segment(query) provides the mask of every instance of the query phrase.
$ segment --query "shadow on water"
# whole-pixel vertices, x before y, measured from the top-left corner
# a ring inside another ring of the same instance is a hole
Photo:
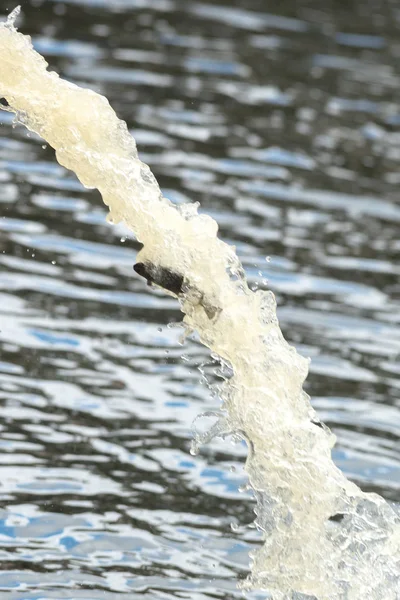
[[[167,197],[178,203],[196,200],[220,223],[221,236],[235,244],[254,288],[269,286],[277,296],[281,326],[287,339],[313,361],[307,387],[321,416],[339,437],[334,461],[365,490],[377,491],[392,502],[400,499],[400,379],[399,254],[400,206],[398,200],[400,151],[399,8],[388,3],[295,1],[219,0],[219,4],[181,0],[76,0],[64,1],[22,2],[21,30],[32,35],[35,47],[63,77],[104,93],[135,135],[142,160],[150,164]],[[75,178],[56,163],[51,149],[19,127],[13,128],[11,115],[0,111],[0,400],[2,405],[0,450],[0,591],[7,599],[128,597],[211,599],[240,598],[235,582],[247,572],[249,552],[260,538],[248,524],[253,520],[253,500],[242,491],[244,446],[215,441],[194,458],[189,453],[192,421],[198,413],[219,408],[198,370],[201,363],[210,383],[214,380],[212,360],[194,338],[180,345],[181,328],[167,324],[181,320],[175,301],[149,288],[132,272],[137,246],[124,229],[106,224],[106,211],[96,191],[83,190]],[[0,14],[14,7],[0,0]]]

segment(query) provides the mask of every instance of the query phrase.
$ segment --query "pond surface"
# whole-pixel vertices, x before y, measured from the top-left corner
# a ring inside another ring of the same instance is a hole
[[[218,0],[218,4],[185,0],[22,1],[21,31],[32,35],[35,47],[63,77],[105,94],[137,139],[141,158],[151,166],[166,196],[177,203],[195,200],[220,223],[221,237],[235,244],[253,287],[269,287],[276,294],[281,327],[287,339],[312,361],[306,388],[321,417],[337,435],[334,461],[365,490],[376,491],[390,501],[400,502],[400,200],[400,10],[395,2],[355,0],[320,2],[316,0]],[[0,597],[9,600],[152,598],[201,600],[241,598],[236,582],[247,574],[250,552],[261,539],[252,525],[254,500],[243,490],[245,448],[228,440],[211,443],[196,457],[190,456],[191,424],[197,414],[220,406],[206,384],[215,380],[213,359],[194,339],[182,343],[181,315],[173,299],[145,286],[132,269],[138,246],[125,229],[106,224],[106,210],[97,191],[84,190],[73,175],[57,165],[51,148],[13,123],[11,114],[0,112]],[[15,7],[9,0],[0,0],[0,15]],[[254,592],[247,598],[264,599],[266,594]]]

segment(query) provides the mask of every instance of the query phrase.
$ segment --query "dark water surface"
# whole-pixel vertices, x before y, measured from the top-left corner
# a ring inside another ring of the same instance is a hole
[[[195,200],[220,223],[221,236],[236,245],[253,286],[268,286],[276,293],[281,326],[287,339],[313,361],[306,387],[322,417],[338,436],[334,460],[362,489],[377,491],[390,501],[400,501],[400,200],[400,9],[397,1],[235,0],[205,3],[188,0],[74,0],[66,1],[22,1],[21,30],[32,35],[35,46],[62,76],[105,94],[136,137],[142,159],[151,166],[167,197],[176,202]],[[224,441],[214,442],[195,457],[190,455],[191,423],[199,412],[219,409],[197,367],[213,382],[213,360],[195,340],[180,344],[181,328],[167,325],[181,320],[176,301],[146,287],[132,270],[137,246],[124,229],[106,224],[106,211],[97,192],[84,190],[73,175],[56,164],[52,150],[20,127],[13,128],[11,114],[0,113],[0,432],[0,598],[15,600],[51,599],[184,598],[196,600],[240,598],[235,583],[247,573],[249,551],[258,544],[259,535],[251,526],[254,504],[249,493],[237,491],[245,482],[242,466],[246,448]],[[0,0],[0,14],[5,15],[16,3]],[[265,598],[265,593],[252,593],[250,598]]]

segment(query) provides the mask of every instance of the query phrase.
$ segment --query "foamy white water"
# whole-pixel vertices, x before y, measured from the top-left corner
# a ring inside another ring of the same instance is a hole
[[[315,595],[319,598],[399,598],[400,546],[399,522],[393,510],[379,496],[363,494],[336,469],[330,458],[333,436],[310,421],[315,417],[302,387],[308,368],[307,362],[285,343],[278,326],[273,295],[265,292],[253,293],[248,289],[233,249],[216,238],[217,226],[212,219],[198,215],[195,207],[176,208],[164,199],[148,167],[138,160],[135,142],[103,97],[63,81],[55,74],[47,72],[45,60],[32,50],[29,39],[17,33],[11,22],[0,28],[0,94],[6,98],[21,122],[44,138],[55,148],[59,162],[76,173],[85,186],[99,188],[113,221],[124,221],[145,246],[137,260],[165,268],[184,276],[183,293],[180,299],[188,326],[198,330],[202,341],[232,365],[234,376],[220,389],[225,408],[228,412],[230,429],[246,437],[252,449],[247,465],[250,480],[258,499],[258,524],[265,533],[265,546],[255,557],[250,585],[276,590],[275,597],[292,597],[291,590]]]

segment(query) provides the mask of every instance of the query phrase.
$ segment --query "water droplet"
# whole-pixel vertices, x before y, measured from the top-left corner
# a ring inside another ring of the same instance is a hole
[[[271,257],[270,256],[266,256],[265,258],[266,262],[271,262]]]
[[[199,454],[199,447],[196,441],[194,440],[193,439],[191,443],[190,454],[193,456],[195,456]]]
[[[17,19],[21,11],[21,6],[17,6],[8,16],[7,21],[7,26],[10,27],[14,27],[16,19]]]
[[[239,525],[237,523],[233,522],[231,522],[230,525],[232,531],[237,532],[239,529]]]

